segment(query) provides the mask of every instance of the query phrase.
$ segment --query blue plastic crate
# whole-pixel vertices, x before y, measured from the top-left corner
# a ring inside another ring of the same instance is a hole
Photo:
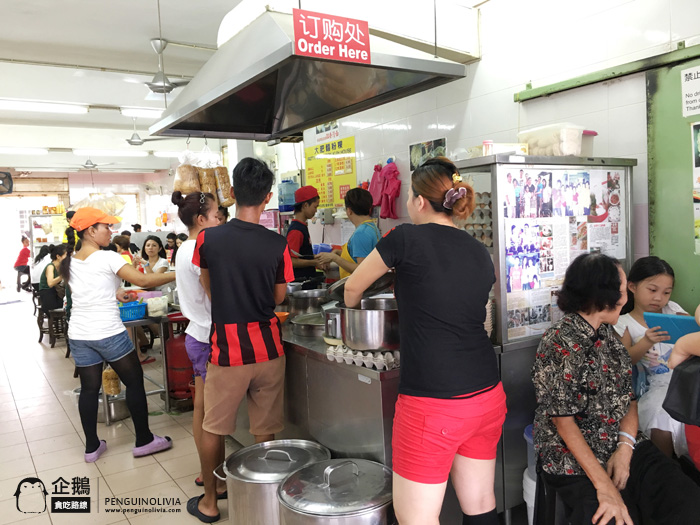
[[[120,313],[120,317],[122,321],[129,321],[141,319],[146,316],[146,303],[140,303],[137,301],[133,301],[135,302],[126,303],[119,307]]]

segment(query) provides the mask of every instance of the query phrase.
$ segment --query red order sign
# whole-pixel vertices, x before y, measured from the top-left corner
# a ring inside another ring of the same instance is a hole
[[[335,60],[371,64],[368,22],[298,9],[293,9],[293,15],[295,46],[294,53],[300,55]]]

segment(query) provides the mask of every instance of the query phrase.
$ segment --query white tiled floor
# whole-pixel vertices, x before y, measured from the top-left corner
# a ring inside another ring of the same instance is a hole
[[[129,418],[107,427],[98,423],[98,433],[108,444],[108,451],[94,464],[84,463],[84,436],[72,390],[79,386],[79,380],[73,378],[73,361],[65,358],[65,342],[60,339],[52,350],[45,335],[43,343],[37,343],[38,331],[30,295],[25,292],[18,294],[11,288],[0,289],[0,525],[18,522],[35,525],[52,524],[113,524],[200,523],[185,512],[186,499],[202,492],[193,482],[199,471],[199,462],[192,434],[192,412],[163,414],[163,403],[159,396],[149,396],[150,421],[153,431],[161,435],[168,435],[175,441],[172,450],[142,458],[134,458],[131,452],[134,442],[133,426]],[[39,514],[25,514],[19,511],[14,494],[20,481],[27,477],[39,477],[43,482],[50,496],[54,489],[52,483],[62,477],[70,482],[75,477],[90,478],[91,514],[58,514],[46,512]],[[160,498],[180,499],[180,513],[124,514],[119,505],[106,506],[105,499],[114,496],[121,497]],[[162,377],[161,358],[156,354],[156,362],[145,366],[144,370],[154,378]],[[227,522],[228,515],[226,501],[219,504],[223,522]],[[231,442],[227,444],[228,454],[236,445]],[[20,299],[17,303],[3,304]],[[147,382],[147,390],[153,386]],[[116,508],[118,512],[106,512]]]

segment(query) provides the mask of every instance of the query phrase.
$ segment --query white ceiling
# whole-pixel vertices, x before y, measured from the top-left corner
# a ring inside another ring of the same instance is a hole
[[[131,134],[133,121],[115,109],[121,107],[164,108],[163,95],[152,94],[142,82],[150,81],[158,69],[158,59],[149,42],[158,36],[157,0],[122,0],[111,2],[88,0],[23,0],[19,2],[5,2],[2,9],[3,29],[0,34],[0,98],[89,104],[91,108],[86,115],[77,115],[0,111],[0,146],[67,147],[88,147],[109,149],[132,148],[125,141]],[[215,47],[218,28],[222,18],[241,0],[161,0],[162,37],[167,40]],[[164,54],[165,72],[171,80],[192,77],[211,56],[211,51],[168,44]],[[151,159],[147,161],[140,159],[118,159],[126,167],[152,169],[160,164],[165,168],[171,163],[166,159]],[[137,149],[179,150],[185,148],[183,140],[149,142]],[[0,156],[0,165],[14,164],[33,165],[37,159],[20,159]],[[152,119],[136,119],[137,131],[145,139]],[[53,163],[54,153],[41,158],[40,166]],[[70,154],[59,154],[55,162],[66,163]],[[179,93],[177,89],[169,95],[171,101]],[[27,132],[28,126],[37,126],[34,132]],[[85,159],[72,158],[76,164]]]

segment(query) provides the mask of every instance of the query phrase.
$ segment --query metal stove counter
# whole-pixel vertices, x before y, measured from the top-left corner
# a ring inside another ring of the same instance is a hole
[[[399,370],[379,370],[329,360],[326,355],[327,344],[320,338],[298,336],[292,333],[291,327],[285,326],[282,331],[287,361],[285,383],[285,428],[277,437],[281,439],[290,438],[312,439],[329,448],[335,457],[350,457],[370,459],[391,466],[391,431],[395,404],[398,394]],[[255,441],[249,431],[247,407],[242,405],[237,418],[237,429],[233,437],[247,447]]]

